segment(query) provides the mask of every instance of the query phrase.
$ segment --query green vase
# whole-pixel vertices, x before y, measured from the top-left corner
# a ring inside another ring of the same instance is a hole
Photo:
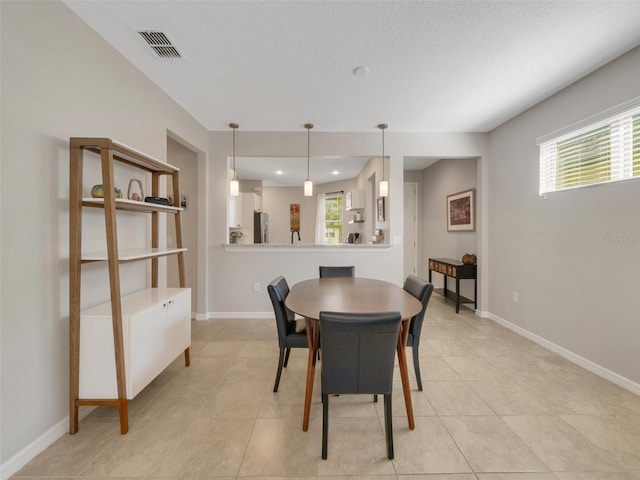
[[[101,184],[97,184],[92,187],[91,192],[91,196],[94,198],[104,198],[104,194],[103,185]],[[115,198],[123,198],[123,195],[121,190],[116,187],[114,187]]]

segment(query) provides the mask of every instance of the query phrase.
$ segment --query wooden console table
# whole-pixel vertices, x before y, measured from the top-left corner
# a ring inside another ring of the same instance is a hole
[[[432,282],[432,271],[443,274],[444,276],[444,289],[435,289],[435,292],[440,294],[447,298],[451,298],[448,296],[447,281],[448,277],[455,278],[455,295],[456,313],[459,313],[460,303],[473,303],[476,310],[477,308],[477,266],[465,264],[459,261],[447,258],[429,258],[429,282]],[[474,282],[474,300],[461,296],[459,291],[460,285],[460,279],[472,279]]]

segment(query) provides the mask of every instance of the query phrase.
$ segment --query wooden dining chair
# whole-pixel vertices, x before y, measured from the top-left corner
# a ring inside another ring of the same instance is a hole
[[[411,346],[412,350],[415,373],[419,392],[423,390],[420,371],[419,360],[419,348],[421,332],[422,327],[426,310],[434,288],[433,284],[413,275],[409,275],[405,281],[403,288],[421,302],[422,308],[420,312],[414,316],[411,320],[407,342],[407,346]]]
[[[395,355],[397,346],[401,317],[400,312],[357,313],[319,312],[320,336],[323,353],[321,367],[321,378],[323,409],[322,448],[322,458],[326,460],[328,447],[329,399],[331,394],[384,394],[385,435],[388,459],[394,459],[391,398]]]
[[[355,266],[319,266],[319,278],[334,277],[355,277]]]
[[[286,368],[288,363],[291,348],[308,348],[307,336],[305,331],[296,331],[296,327],[295,314],[285,306],[285,302],[290,290],[287,281],[283,276],[279,276],[268,284],[268,292],[273,306],[277,328],[279,348],[280,350],[276,377],[273,392],[277,392],[282,372],[282,368]]]

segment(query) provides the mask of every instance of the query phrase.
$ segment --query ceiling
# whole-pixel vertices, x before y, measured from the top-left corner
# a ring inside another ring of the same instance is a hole
[[[285,186],[300,187],[307,177],[307,157],[236,157],[236,164],[237,178],[244,180],[262,180],[263,186],[272,187],[280,187]],[[370,159],[366,157],[310,157],[310,176],[316,185],[356,178]]]
[[[389,124],[388,132],[487,132],[640,43],[640,1],[392,1],[91,1],[63,0],[68,7],[209,130],[228,130],[228,122],[238,122],[242,131],[304,131],[304,123],[313,121],[316,131],[374,132],[381,121]],[[183,55],[180,59],[159,59],[142,39],[136,29],[161,29]],[[352,72],[359,66],[367,66],[369,73],[360,77]]]
[[[315,0],[201,1],[63,0],[66,5],[205,127],[212,131],[228,131],[230,122],[240,123],[239,131],[305,131],[304,123],[314,122],[314,131],[345,132],[377,132],[378,123],[388,123],[388,132],[487,132],[627,51],[640,44],[640,1],[490,1],[480,0],[436,1],[333,1]],[[238,178],[264,178],[266,185],[299,185],[306,176],[306,158],[260,158],[248,163],[238,162]],[[367,160],[342,162],[342,168],[330,166],[341,159],[312,159],[313,182],[320,183],[354,177],[345,165],[357,168]],[[161,30],[183,56],[177,59],[160,59],[142,38],[138,30]],[[404,170],[422,170],[440,159],[428,157],[404,158]],[[357,67],[366,67],[366,75],[355,74]],[[333,169],[342,173],[333,177]]]

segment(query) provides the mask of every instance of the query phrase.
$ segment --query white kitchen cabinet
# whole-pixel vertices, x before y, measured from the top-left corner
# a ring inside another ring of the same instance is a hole
[[[347,192],[346,197],[345,207],[347,211],[356,210],[363,210],[365,207],[365,194],[364,189],[352,189]]]
[[[254,212],[262,212],[262,197],[254,193],[241,193],[242,201],[242,224],[240,232],[242,233],[242,237],[238,241],[238,243],[247,244],[254,244]]]
[[[122,327],[127,399],[132,399],[160,373],[189,347],[191,334],[190,323],[191,289],[185,288],[156,288],[141,291],[122,297]],[[111,308],[112,303],[108,302],[81,312],[80,323],[80,361],[79,390],[81,398],[116,398],[118,394],[114,358],[114,347]]]
[[[261,197],[254,193],[242,193],[238,196],[229,196],[228,226],[230,228],[246,228],[252,231],[253,219],[253,212],[257,211],[262,212],[262,197]]]
[[[262,197],[254,193],[242,193],[243,203],[243,207],[246,212],[262,212]]]
[[[242,228],[243,224],[243,195],[237,196],[230,196],[229,199],[228,224],[228,228]]]

